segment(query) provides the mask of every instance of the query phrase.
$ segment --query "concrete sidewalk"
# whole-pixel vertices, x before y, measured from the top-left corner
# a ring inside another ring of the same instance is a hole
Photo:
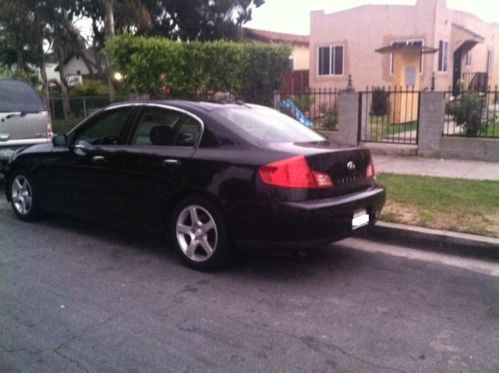
[[[387,173],[411,175],[418,175],[440,177],[479,180],[494,180],[499,181],[499,163],[486,162],[480,161],[441,159],[424,158],[412,156],[390,155],[373,154],[375,168],[377,173]]]

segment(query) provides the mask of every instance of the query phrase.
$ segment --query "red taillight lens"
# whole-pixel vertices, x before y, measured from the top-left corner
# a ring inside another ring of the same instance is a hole
[[[371,179],[375,177],[375,170],[374,165],[372,161],[373,160],[371,160],[366,169],[366,177],[367,179]]]
[[[333,184],[329,175],[321,172],[311,170],[304,156],[299,156],[270,163],[261,167],[259,171],[260,176],[264,183],[275,186],[290,188],[304,188],[308,189],[327,188],[333,187]]]

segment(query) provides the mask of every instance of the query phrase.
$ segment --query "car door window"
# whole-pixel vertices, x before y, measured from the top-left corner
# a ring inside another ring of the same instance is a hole
[[[176,111],[163,108],[151,107],[146,107],[144,109],[132,140],[132,144],[139,145],[164,146],[177,146],[194,147],[199,138],[201,131],[200,123],[193,118],[181,112]]]
[[[201,126],[199,122],[193,118],[187,115],[184,115],[180,123],[180,127],[177,135],[175,139],[175,146],[194,147],[198,141],[201,135]]]
[[[130,114],[131,108],[121,108],[105,112],[84,126],[77,134],[74,141],[74,145],[123,145],[123,134],[128,117]]]
[[[143,111],[133,139],[132,143],[136,145],[156,145],[169,146],[173,145],[176,125],[181,117],[181,113],[160,108],[150,107],[146,107]]]

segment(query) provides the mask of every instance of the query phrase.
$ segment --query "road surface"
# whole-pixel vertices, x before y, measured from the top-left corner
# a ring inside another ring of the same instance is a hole
[[[436,371],[459,372],[499,372],[499,264],[456,258],[356,239],[348,239],[315,251],[308,256],[259,252],[241,255],[230,269],[213,273],[196,272],[182,266],[176,256],[157,239],[58,217],[50,217],[38,223],[23,223],[15,218],[4,199],[0,203],[0,371],[5,372],[263,372],[421,372]]]

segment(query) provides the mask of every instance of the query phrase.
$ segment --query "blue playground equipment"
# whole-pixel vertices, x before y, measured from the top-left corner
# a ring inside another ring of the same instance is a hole
[[[305,116],[291,99],[287,99],[282,101],[277,105],[278,109],[285,110],[289,110],[299,122],[307,127],[312,128],[315,124],[305,117]]]

